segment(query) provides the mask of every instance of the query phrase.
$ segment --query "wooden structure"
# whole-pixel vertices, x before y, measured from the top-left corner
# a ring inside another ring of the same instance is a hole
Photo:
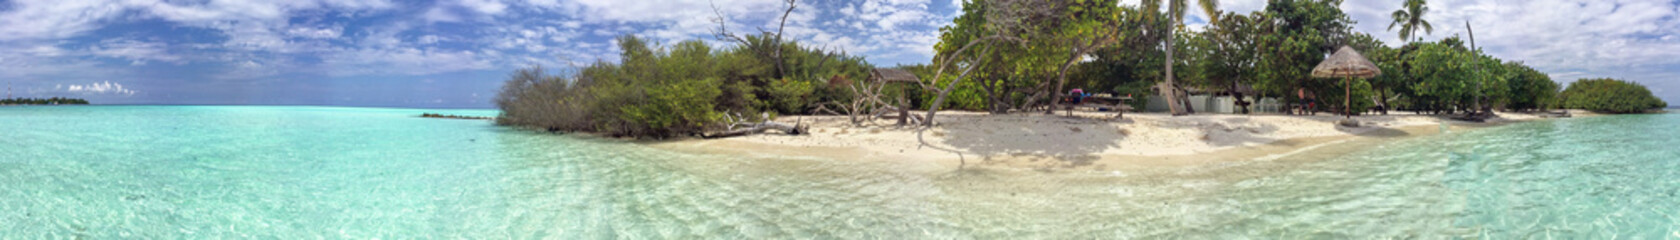
[[[872,85],[881,86],[887,84],[892,84],[915,85],[920,84],[919,78],[914,74],[906,70],[889,68],[878,68],[871,71],[869,80]],[[910,101],[905,97],[911,95],[910,88],[905,88],[904,92],[899,96],[895,105],[897,109],[897,126],[903,126],[907,124],[910,116],[909,112],[910,106]],[[879,93],[875,93],[877,97]]]
[[[1117,112],[1115,119],[1122,118],[1125,111],[1132,110],[1130,105],[1125,104],[1125,102],[1134,99],[1130,96],[1109,96],[1105,94],[1093,95],[1095,96],[1085,97],[1079,105],[1072,104],[1072,99],[1077,96],[1066,97],[1063,101],[1069,103],[1065,108],[1069,117],[1073,116],[1072,111],[1077,107],[1086,107],[1100,110],[1107,109]]]
[[[1344,78],[1344,88],[1347,92],[1344,96],[1344,113],[1346,117],[1342,123],[1345,126],[1357,126],[1357,122],[1351,121],[1351,79],[1355,77],[1362,78],[1370,78],[1382,74],[1380,69],[1351,47],[1345,45],[1314,68],[1311,73],[1312,77],[1327,78]]]

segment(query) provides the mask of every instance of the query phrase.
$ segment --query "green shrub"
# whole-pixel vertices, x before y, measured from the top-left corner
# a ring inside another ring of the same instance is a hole
[[[684,41],[668,47],[651,46],[645,41],[634,36],[619,37],[621,63],[598,62],[578,69],[569,79],[550,75],[540,67],[521,69],[512,74],[495,100],[502,113],[496,122],[501,125],[526,127],[554,131],[592,132],[612,136],[647,138],[661,138],[696,135],[711,127],[719,126],[725,111],[755,117],[760,113],[802,113],[822,98],[837,98],[832,89],[825,90],[829,96],[815,97],[819,87],[828,85],[824,79],[858,78],[870,67],[860,58],[830,55],[817,50],[803,49],[792,43],[786,44],[787,52],[796,58],[789,59],[789,74],[804,77],[781,77],[761,55],[740,47],[715,52],[701,41]],[[834,62],[820,61],[815,64],[800,64],[804,61],[820,60],[825,56],[833,56]]]
[[[1344,95],[1348,93],[1343,84],[1337,84],[1319,93],[1319,104],[1326,110],[1333,112],[1341,112],[1347,109],[1354,113],[1363,113],[1376,105],[1372,100],[1374,93],[1369,81],[1361,79],[1352,79],[1351,99],[1344,99]],[[1344,102],[1350,103],[1351,108],[1343,108]],[[1346,81],[1343,79],[1337,79],[1337,82]]]
[[[1559,90],[1559,85],[1544,73],[1517,62],[1509,62],[1505,64],[1506,73],[1505,77],[1510,91],[1506,97],[1506,107],[1513,110],[1529,110],[1547,107],[1547,103],[1554,102]]]
[[[795,81],[783,79],[782,80],[774,81],[767,85],[766,90],[769,94],[770,99],[767,105],[778,112],[785,113],[804,113],[807,107],[811,102],[811,97],[816,85],[809,81]]]
[[[1657,98],[1645,87],[1636,83],[1613,79],[1601,78],[1599,79],[1582,79],[1570,84],[1559,96],[1560,103],[1565,108],[1585,109],[1599,112],[1616,113],[1638,113],[1653,109],[1667,107],[1667,103]]]
[[[656,86],[651,88],[652,92],[647,94],[644,102],[620,107],[618,117],[635,127],[619,134],[641,136],[673,136],[700,132],[709,124],[718,121],[720,114],[714,110],[713,102],[720,93],[718,79],[703,79]]]
[[[524,126],[554,130],[579,128],[586,124],[580,120],[588,116],[580,107],[588,105],[579,102],[583,99],[574,99],[573,91],[566,79],[549,75],[542,67],[531,67],[514,72],[493,101],[502,110],[500,116],[496,118],[496,124]]]

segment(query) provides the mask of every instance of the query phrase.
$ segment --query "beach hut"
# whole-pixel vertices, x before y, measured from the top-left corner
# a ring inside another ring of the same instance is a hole
[[[1311,73],[1312,77],[1325,78],[1344,78],[1344,88],[1347,92],[1344,96],[1344,113],[1347,117],[1340,124],[1347,126],[1358,126],[1357,122],[1351,120],[1351,78],[1370,78],[1381,74],[1380,69],[1351,47],[1344,45],[1333,54],[1314,68]]]
[[[889,68],[878,68],[871,71],[870,81],[874,84],[892,84],[915,85],[920,83],[919,78],[914,74],[906,70]],[[909,88],[905,88],[905,92],[897,100],[898,116],[897,125],[902,126],[906,124],[909,116],[909,102],[905,96],[911,95]]]

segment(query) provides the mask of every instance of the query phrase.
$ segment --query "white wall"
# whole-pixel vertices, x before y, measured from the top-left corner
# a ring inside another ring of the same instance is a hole
[[[1225,96],[1216,97],[1208,95],[1194,95],[1189,97],[1191,105],[1199,113],[1236,113],[1237,109],[1233,101],[1233,97]],[[1252,111],[1258,113],[1273,113],[1280,112],[1283,107],[1280,100],[1273,98],[1267,98],[1256,101],[1251,96],[1246,98],[1255,103],[1250,105]],[[1166,112],[1170,111],[1163,96],[1156,95],[1148,96],[1148,102],[1144,110],[1148,112]]]

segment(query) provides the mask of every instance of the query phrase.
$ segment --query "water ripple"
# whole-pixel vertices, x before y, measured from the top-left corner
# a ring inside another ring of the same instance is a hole
[[[950,170],[915,161],[841,161],[817,158],[762,158],[669,152],[622,141],[550,135],[498,128],[479,121],[452,121],[412,118],[412,110],[267,107],[102,107],[98,108],[21,108],[0,110],[0,132],[14,133],[0,140],[0,196],[0,233],[19,238],[321,238],[732,239],[840,238],[943,239],[1314,238],[1680,238],[1680,180],[1680,157],[1677,115],[1620,116],[1535,122],[1392,142],[1350,153],[1297,155],[1274,160],[1105,173],[1053,173],[992,169]]]

